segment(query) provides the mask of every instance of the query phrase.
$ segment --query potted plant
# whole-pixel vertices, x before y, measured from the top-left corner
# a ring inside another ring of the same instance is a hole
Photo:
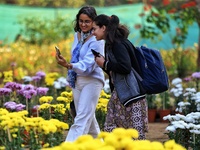
[[[151,122],[155,122],[157,110],[156,109],[156,105],[155,101],[156,95],[154,94],[150,94],[152,95],[147,95],[146,97],[148,105],[148,121]]]
[[[170,96],[168,91],[158,94],[158,97],[160,98],[158,98],[160,101],[161,102],[160,105],[161,106],[158,112],[159,112],[160,120],[162,122],[168,122],[167,120],[163,120],[163,117],[168,115],[171,114],[171,111],[173,107],[173,102],[170,101]]]

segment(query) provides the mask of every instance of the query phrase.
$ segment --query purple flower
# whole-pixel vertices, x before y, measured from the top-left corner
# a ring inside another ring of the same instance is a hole
[[[187,77],[183,79],[185,82],[188,82],[192,80],[191,77]]]
[[[16,107],[16,103],[14,102],[7,102],[4,104],[4,108],[5,107],[8,109],[14,110]]]
[[[7,88],[11,89],[13,91],[17,90],[21,90],[22,89],[22,85],[18,83],[14,82],[7,82],[4,87]]]
[[[200,79],[200,72],[194,72],[192,75],[193,79],[194,78]]]
[[[25,84],[24,90],[34,90],[34,86],[30,84],[26,85]]]
[[[34,81],[40,81],[41,79],[41,77],[39,76],[33,76],[32,79]]]
[[[36,76],[43,77],[47,76],[46,75],[43,71],[38,71],[36,74]]]
[[[22,84],[16,83],[15,86],[16,91],[17,90],[21,90],[23,88]]]
[[[36,110],[40,107],[40,105],[36,105],[32,108]]]
[[[24,110],[24,109],[26,106],[22,104],[16,104],[15,110],[18,111]]]
[[[23,96],[27,99],[31,99],[33,95],[34,96],[38,93],[34,90],[32,89],[30,90],[24,90],[23,92]]]
[[[38,87],[37,90],[38,95],[42,95],[42,96],[47,94],[47,92],[49,89],[50,88],[42,87]]]
[[[22,104],[18,104],[14,102],[7,102],[4,104],[4,108],[5,107],[8,109],[12,110],[19,111],[23,110],[26,106]]]
[[[9,88],[0,88],[0,95],[7,95],[11,93],[13,91]]]
[[[23,95],[24,90],[22,89],[20,90],[19,90],[16,92],[20,95]]]

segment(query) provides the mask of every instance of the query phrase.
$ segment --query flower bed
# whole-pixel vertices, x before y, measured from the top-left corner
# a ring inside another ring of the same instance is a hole
[[[105,132],[101,132],[96,139],[92,138],[92,136],[88,135],[83,135],[78,138],[75,142],[64,142],[58,146],[51,148],[44,148],[41,150],[186,150],[185,148],[178,144],[176,144],[174,140],[171,140],[164,143],[158,142],[157,141],[151,142],[147,140],[137,140],[138,136],[138,134],[137,130],[133,129],[115,128],[111,133]]]

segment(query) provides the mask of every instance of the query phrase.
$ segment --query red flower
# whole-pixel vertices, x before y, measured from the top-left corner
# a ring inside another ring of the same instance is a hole
[[[169,14],[177,12],[176,11],[176,9],[174,8],[168,11]]]
[[[154,12],[152,12],[152,16],[156,16],[155,17],[159,16],[159,14]]]
[[[167,5],[170,4],[170,0],[163,0],[163,5]]]
[[[144,10],[147,11],[149,11],[152,7],[152,6],[147,4],[147,5],[144,6]]]
[[[185,8],[192,7],[197,5],[195,1],[191,1],[191,2],[186,3],[182,5],[181,4],[181,8]]]

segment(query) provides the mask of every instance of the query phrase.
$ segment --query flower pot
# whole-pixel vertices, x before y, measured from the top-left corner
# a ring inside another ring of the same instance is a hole
[[[151,122],[155,122],[156,114],[156,109],[148,109],[148,121]]]
[[[163,110],[159,110],[160,120],[161,122],[165,123],[169,123],[169,121],[167,120],[163,120],[163,117],[168,115],[171,114],[171,110],[170,109],[167,109]]]
[[[32,108],[31,111],[31,116],[34,117],[39,117],[39,112],[36,108]]]

